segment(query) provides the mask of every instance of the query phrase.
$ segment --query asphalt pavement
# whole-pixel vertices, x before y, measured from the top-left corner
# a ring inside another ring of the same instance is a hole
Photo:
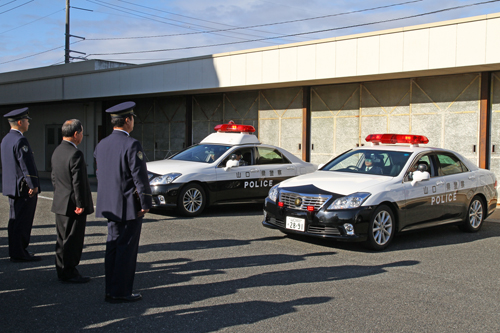
[[[13,263],[9,261],[7,240],[8,202],[6,197],[0,196],[0,328],[2,332],[53,332],[96,331],[143,332],[147,331],[176,332],[484,332],[500,332],[500,241],[500,210],[486,220],[480,233],[471,234],[460,232],[456,226],[445,226],[399,235],[385,252],[366,251],[361,245],[287,236],[261,226],[262,208],[260,204],[219,206],[210,208],[199,218],[183,218],[172,212],[154,212],[147,215],[143,225],[134,291],[143,293],[143,301],[127,304],[111,304],[104,302],[104,255],[107,230],[105,221],[92,215],[88,219],[84,251],[79,268],[82,274],[92,276],[92,282],[83,285],[62,284],[57,279],[54,265],[55,231],[54,216],[50,211],[52,194],[49,182],[44,180],[39,198],[29,250],[43,257],[42,261],[31,263]]]

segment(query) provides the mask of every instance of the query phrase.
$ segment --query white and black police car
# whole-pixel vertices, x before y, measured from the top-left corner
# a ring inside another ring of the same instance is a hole
[[[424,135],[371,134],[366,139],[371,145],[350,150],[333,159],[313,173],[288,180],[272,187],[265,201],[263,226],[291,234],[296,234],[350,241],[363,241],[370,249],[381,250],[387,247],[398,232],[433,226],[448,223],[455,223],[464,231],[475,232],[480,229],[485,218],[494,212],[497,204],[497,179],[489,170],[481,169],[459,154],[445,149],[421,147],[429,141]]]
[[[262,202],[271,187],[286,179],[300,175],[317,171],[317,166],[303,161],[284,149],[277,147],[260,143],[257,137],[253,134],[255,130],[254,126],[234,124],[231,120],[228,124],[223,124],[215,126],[216,133],[212,133],[200,142],[164,160],[146,163],[153,196],[153,208],[176,208],[182,214],[186,216],[196,216],[202,213],[205,207],[212,204],[243,202]]]

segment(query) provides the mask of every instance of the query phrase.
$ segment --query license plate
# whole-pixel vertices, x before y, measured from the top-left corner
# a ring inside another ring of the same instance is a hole
[[[286,228],[289,229],[301,231],[305,231],[305,221],[304,219],[287,216],[286,219]]]

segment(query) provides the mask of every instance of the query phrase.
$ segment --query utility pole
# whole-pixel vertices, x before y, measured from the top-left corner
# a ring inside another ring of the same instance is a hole
[[[69,47],[70,35],[70,0],[66,0],[66,23],[65,27],[66,31],[65,36],[65,63],[69,63],[70,61],[70,51]]]
[[[80,36],[72,35],[70,33],[70,0],[66,0],[66,23],[65,28],[66,32],[65,33],[65,64],[70,63],[71,58],[72,59],[77,59],[86,60],[86,58],[82,57],[71,57],[69,52],[74,52],[84,55],[86,54],[82,52],[74,51],[70,50],[69,45],[70,47],[70,37],[75,37],[80,39],[85,40],[85,38]],[[92,12],[92,10],[85,9],[76,7],[73,7],[73,8]]]

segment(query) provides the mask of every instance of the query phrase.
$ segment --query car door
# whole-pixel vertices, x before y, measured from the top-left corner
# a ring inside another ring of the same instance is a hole
[[[443,177],[438,175],[437,163],[434,154],[426,154],[417,156],[405,175],[403,186],[405,193],[404,219],[401,224],[400,228],[415,226],[419,224],[433,222],[441,219],[443,215],[441,201],[441,197],[445,195],[445,182]],[[427,163],[429,167],[430,180],[418,182],[412,185],[412,175],[419,163]]]
[[[217,179],[215,189],[216,197],[216,201],[235,201],[260,197],[260,189],[258,183],[260,176],[260,169],[255,163],[255,150],[253,146],[249,146],[236,149],[230,152],[226,158],[216,167],[216,177]],[[242,156],[241,163],[234,163],[236,156]],[[233,166],[227,166],[233,164]]]
[[[287,159],[285,155],[280,152],[278,148],[261,146],[256,146],[256,163],[260,170],[260,179],[258,184],[260,187],[259,192],[262,197],[266,197],[270,188],[274,185],[284,180],[295,176],[298,174],[297,167]]]
[[[471,190],[474,190],[476,186],[476,181],[474,173],[469,171],[466,166],[462,163],[458,157],[450,152],[436,153],[438,163],[439,173],[445,179],[446,194],[441,200],[442,209],[446,212],[444,218],[448,219],[453,218],[463,218],[469,203]]]

